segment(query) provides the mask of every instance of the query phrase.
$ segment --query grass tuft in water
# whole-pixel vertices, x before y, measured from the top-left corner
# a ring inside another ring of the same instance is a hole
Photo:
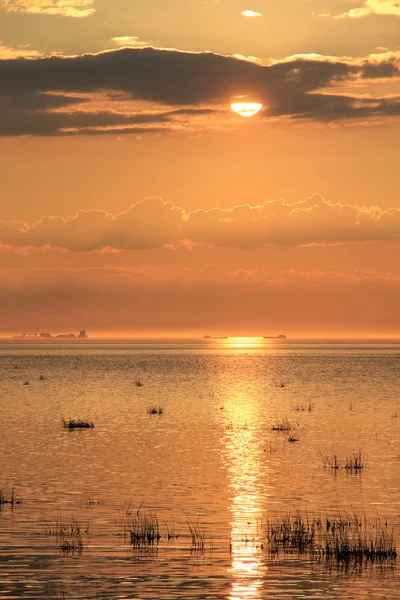
[[[364,468],[364,462],[363,462],[361,450],[357,453],[354,453],[350,456],[346,456],[345,460],[340,460],[336,454],[328,455],[321,455],[323,463],[323,467],[337,470],[343,468],[350,472],[354,471],[358,471]]]
[[[66,420],[64,419],[62,420],[64,428],[71,429],[83,429],[94,428],[94,423],[92,422],[81,420],[72,420],[74,419]]]
[[[179,534],[175,532],[175,529],[174,524],[173,522],[170,526],[167,522],[164,521],[164,523],[166,531],[167,540],[169,541],[172,539],[177,539],[179,538]]]
[[[394,560],[397,554],[393,531],[389,529],[387,522],[383,523],[377,518],[369,523],[364,515],[353,513],[325,514],[324,517],[304,515],[297,511],[292,514],[288,513],[281,517],[269,520],[263,525],[263,531],[266,542],[266,546],[271,553],[307,553],[321,560],[350,563],[349,562]]]
[[[191,519],[187,517],[187,524],[189,529],[191,540],[191,551],[197,553],[204,553],[205,549],[206,541],[206,537],[205,533],[204,528],[199,526],[199,519],[195,522]]]
[[[9,505],[12,507],[15,505],[22,504],[22,501],[16,498],[15,491],[13,487],[9,496],[8,497],[4,491],[5,490],[0,489],[0,508],[4,505]]]
[[[103,504],[103,502],[101,500],[97,500],[94,498],[90,496],[86,496],[86,503],[88,506],[99,505]]]
[[[350,457],[346,457],[344,468],[350,471],[355,471],[360,470],[364,468],[364,466],[362,458],[361,451],[357,452],[359,453],[353,453]]]
[[[134,513],[129,505],[128,508],[122,508],[119,510],[120,516],[120,525],[123,535],[128,538],[131,545],[136,548],[150,546],[157,544],[161,538],[159,523],[158,517],[155,512],[149,512],[142,510],[141,505]]]
[[[324,468],[328,468],[336,470],[340,468],[342,464],[342,461],[338,459],[338,457],[335,453],[332,455],[322,455],[321,453],[321,457],[323,462],[323,466]]]
[[[147,409],[147,413],[150,415],[156,415],[154,414],[162,415],[163,413],[163,408],[159,406],[154,405],[152,406],[148,406]]]
[[[309,402],[306,408],[303,404],[297,404],[295,410],[298,412],[304,412],[306,411],[311,412],[313,408],[313,405],[310,403]]]
[[[57,545],[64,554],[81,554],[83,549],[82,526],[80,522],[74,519],[66,522],[60,517],[56,522],[55,528],[51,532],[55,534],[57,541]],[[88,527],[83,531],[88,534]]]
[[[275,519],[267,520],[263,527],[263,531],[267,546],[271,553],[277,553],[281,550],[286,552],[295,550],[299,553],[309,550],[314,549],[316,543],[315,539],[318,531],[321,525],[320,521],[315,517],[311,518],[307,515],[303,516],[298,512],[292,514],[288,513]]]
[[[134,517],[130,519],[129,528],[130,543],[134,546],[147,545],[153,545],[158,542],[161,538],[158,519],[156,513],[141,513],[138,511]]]
[[[273,431],[282,431],[286,432],[291,431],[295,428],[289,421],[288,419],[281,419],[283,420],[279,421],[271,427],[272,432]]]

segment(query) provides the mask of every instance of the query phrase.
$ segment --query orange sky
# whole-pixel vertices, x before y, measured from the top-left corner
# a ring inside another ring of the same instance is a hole
[[[29,330],[74,331],[86,326],[90,334],[162,335],[245,334],[304,336],[400,336],[400,269],[399,264],[400,210],[398,164],[400,97],[399,7],[393,0],[288,0],[281,2],[226,0],[214,1],[192,0],[0,0],[0,333],[7,335]],[[248,120],[231,112],[230,103],[242,100],[261,102],[264,109]]]

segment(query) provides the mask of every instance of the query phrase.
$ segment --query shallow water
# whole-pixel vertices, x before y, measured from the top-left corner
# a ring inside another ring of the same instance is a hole
[[[309,556],[283,553],[271,558],[262,535],[262,521],[297,509],[310,515],[330,511],[362,510],[369,519],[387,519],[397,532],[399,526],[400,418],[400,344],[291,343],[214,341],[117,343],[8,341],[0,344],[0,488],[9,498],[12,487],[22,503],[0,507],[0,598],[48,598],[48,584],[64,590],[68,598],[174,598],[300,598],[327,599],[400,598],[400,576],[396,561],[356,565],[332,565]],[[157,513],[162,538],[152,546],[132,548],[121,521],[132,518],[138,509],[140,515]],[[83,545],[82,552],[62,552],[55,530],[60,523],[79,522]],[[336,453],[341,460],[360,451],[366,468],[357,471],[323,468],[324,458]],[[62,426],[62,418],[94,421],[94,429],[68,431]],[[288,433],[270,429],[286,418],[295,428],[296,443],[288,443]],[[193,548],[188,519],[204,537],[204,548]],[[148,415],[149,405],[163,407],[162,415]]]

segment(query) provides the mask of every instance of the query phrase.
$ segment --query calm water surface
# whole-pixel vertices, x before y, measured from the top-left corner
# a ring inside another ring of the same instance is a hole
[[[0,506],[0,598],[49,598],[49,583],[70,598],[148,599],[201,598],[254,599],[296,598],[329,599],[400,598],[400,560],[342,568],[304,555],[282,554],[272,557],[264,546],[262,522],[296,509],[310,515],[331,511],[362,511],[370,519],[381,518],[398,532],[400,504],[400,344],[376,344],[215,341],[110,343],[68,342],[23,342],[15,341],[0,342],[0,488],[8,499],[13,487],[22,504]],[[152,546],[132,548],[123,523],[139,515],[157,514],[162,538]],[[62,552],[56,530],[60,523],[80,525],[83,552]],[[336,454],[340,460],[360,451],[366,468],[354,472],[324,468],[324,458]],[[94,421],[94,429],[68,431],[62,426],[62,418]],[[271,430],[283,419],[292,424],[297,442],[289,443],[288,433]],[[189,520],[205,540],[204,548],[194,548],[188,525]],[[162,407],[162,415],[148,415],[149,406]]]

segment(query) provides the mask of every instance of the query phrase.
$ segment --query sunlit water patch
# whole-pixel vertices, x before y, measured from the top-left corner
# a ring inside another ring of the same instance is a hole
[[[312,516],[360,511],[371,524],[378,515],[397,538],[399,523],[400,348],[396,345],[300,344],[242,340],[212,342],[117,344],[3,343],[0,347],[0,499],[0,593],[1,598],[78,598],[226,598],[232,600],[266,598],[399,598],[398,559],[333,561],[287,547],[271,553],[265,533],[266,523],[297,512]],[[157,519],[158,535],[141,541],[130,533],[151,516]],[[93,421],[94,428],[67,429],[62,420]],[[354,457],[361,457],[361,468],[346,467]]]

